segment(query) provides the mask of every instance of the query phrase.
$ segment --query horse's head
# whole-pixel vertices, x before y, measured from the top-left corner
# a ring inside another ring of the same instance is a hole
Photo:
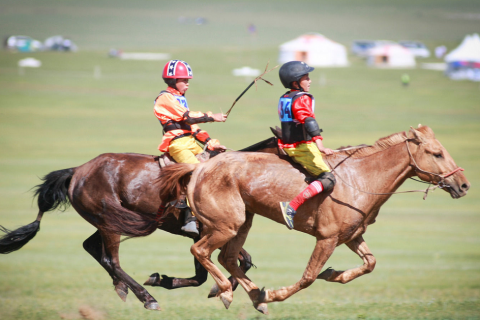
[[[411,152],[411,164],[414,168],[416,175],[423,180],[441,186],[445,191],[449,192],[453,199],[459,198],[466,195],[470,185],[462,171],[464,170],[458,167],[448,152],[435,137],[434,132],[428,126],[419,126],[417,129],[411,128],[408,135],[409,141],[409,152]]]

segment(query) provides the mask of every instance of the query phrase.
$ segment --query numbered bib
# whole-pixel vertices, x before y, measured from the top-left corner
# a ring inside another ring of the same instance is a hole
[[[283,97],[279,99],[278,110],[279,117],[281,122],[292,122],[293,120],[292,109],[291,111],[292,105],[292,98],[288,97]]]
[[[189,109],[186,98],[183,96],[179,96],[175,95],[175,97],[180,104],[188,110],[189,110]]]

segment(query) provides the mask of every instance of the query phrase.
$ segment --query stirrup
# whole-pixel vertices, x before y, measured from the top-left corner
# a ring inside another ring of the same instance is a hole
[[[190,221],[181,228],[182,231],[190,237],[196,238],[195,237],[199,236],[199,233],[196,225],[196,221]]]

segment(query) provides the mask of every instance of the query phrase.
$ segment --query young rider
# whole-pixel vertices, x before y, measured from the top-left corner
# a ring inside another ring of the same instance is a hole
[[[154,101],[154,113],[163,127],[164,135],[161,143],[158,148],[161,152],[168,152],[177,163],[197,163],[199,162],[195,156],[204,150],[195,142],[197,141],[206,145],[209,150],[222,151],[226,149],[217,139],[211,139],[206,131],[204,131],[198,127],[197,123],[216,122],[224,122],[227,116],[221,113],[213,114],[210,112],[205,113],[194,111],[190,111],[185,97],[185,93],[189,87],[189,79],[193,79],[192,69],[186,62],[179,60],[171,60],[164,67],[162,76],[165,82],[168,86],[166,90],[161,91]],[[185,211],[185,224],[181,230],[192,236],[198,236],[198,231],[196,227],[196,219],[192,214],[190,209],[184,203]],[[159,211],[163,211],[164,207],[163,204]]]
[[[285,88],[292,89],[281,96],[278,107],[282,130],[282,139],[279,139],[279,146],[296,162],[302,165],[317,180],[313,182],[290,202],[280,202],[281,210],[288,228],[293,229],[293,219],[299,206],[312,197],[323,191],[330,191],[335,184],[335,179],[329,168],[323,160],[321,152],[327,155],[333,154],[332,150],[323,146],[323,138],[320,134],[322,131],[316,122],[314,112],[315,102],[313,97],[309,92],[311,81],[308,74],[315,69],[300,61],[292,61],[284,64],[279,71],[280,79]]]

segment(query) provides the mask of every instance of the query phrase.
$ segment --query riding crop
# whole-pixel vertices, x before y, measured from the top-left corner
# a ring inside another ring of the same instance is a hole
[[[274,85],[270,82],[262,78],[263,76],[273,70],[279,66],[280,65],[278,65],[271,69],[267,71],[269,62],[268,62],[265,69],[263,73],[254,79],[250,84],[236,99],[233,103],[229,110],[226,113],[227,118],[236,103],[253,85],[254,83],[256,86],[256,82],[259,80],[262,80],[269,84],[269,85],[273,86]]]

